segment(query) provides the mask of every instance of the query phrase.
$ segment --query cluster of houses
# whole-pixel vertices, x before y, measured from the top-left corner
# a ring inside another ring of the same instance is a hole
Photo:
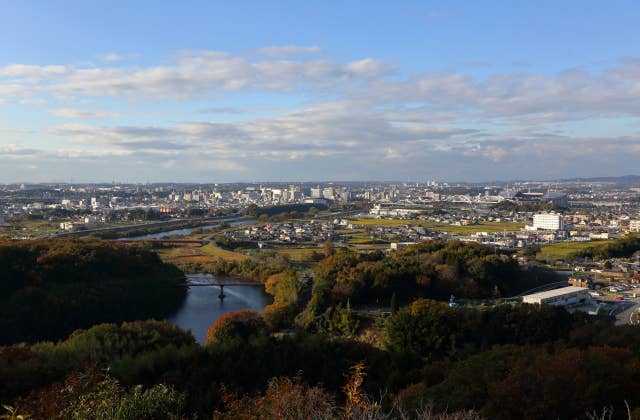
[[[437,239],[441,234],[438,232],[430,231],[423,227],[419,226],[379,226],[372,229],[371,232],[372,238],[390,241],[398,241],[418,243],[425,240]]]
[[[312,242],[319,243],[325,241],[334,234],[334,227],[332,223],[312,220],[311,221],[299,222],[270,223],[263,225],[254,225],[230,231],[224,234],[229,238],[238,241],[258,241],[259,243],[270,242],[296,243],[301,242]]]
[[[599,288],[613,284],[640,284],[640,251],[634,254],[631,258],[616,258],[601,262],[579,262],[573,266],[574,273],[571,277],[570,282],[577,286],[595,288]]]

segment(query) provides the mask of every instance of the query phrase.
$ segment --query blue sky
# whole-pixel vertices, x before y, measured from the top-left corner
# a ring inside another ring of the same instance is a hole
[[[549,1],[261,2],[8,1],[0,3],[0,155],[0,181],[198,181],[410,179],[480,180],[637,174],[640,157],[640,3],[632,1]]]

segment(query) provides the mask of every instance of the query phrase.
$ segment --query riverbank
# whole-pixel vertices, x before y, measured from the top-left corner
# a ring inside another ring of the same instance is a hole
[[[210,225],[211,229],[216,227],[221,223],[231,223],[246,220],[246,223],[254,223],[254,219],[238,216],[230,217],[211,217],[173,220],[122,226],[116,226],[61,233],[50,236],[55,238],[72,237],[82,237],[89,236],[98,239],[153,239],[152,235],[161,233],[167,236],[173,235],[172,231],[176,231],[176,235],[187,234],[199,227]],[[191,229],[189,232],[185,229]]]

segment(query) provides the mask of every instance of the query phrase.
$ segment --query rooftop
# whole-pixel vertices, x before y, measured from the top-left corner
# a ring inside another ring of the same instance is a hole
[[[589,290],[587,289],[589,288],[572,286],[571,286],[545,291],[523,296],[523,298],[529,298],[544,299],[564,295],[570,293]]]

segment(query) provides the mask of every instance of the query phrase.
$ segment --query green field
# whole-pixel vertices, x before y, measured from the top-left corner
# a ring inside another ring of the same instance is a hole
[[[280,254],[287,256],[291,260],[297,262],[308,262],[309,258],[314,251],[323,254],[324,250],[320,247],[307,247],[305,248],[278,248],[276,251]]]
[[[568,258],[577,252],[588,248],[613,242],[610,240],[597,240],[599,241],[579,242],[559,242],[543,246],[537,256],[538,259],[546,260],[549,259],[559,259]]]
[[[4,236],[16,236],[41,237],[56,233],[59,228],[59,222],[52,222],[41,220],[24,220],[17,223],[14,229],[3,230]]]
[[[485,222],[473,225],[459,226],[444,224],[440,224],[423,220],[403,219],[361,219],[352,221],[353,225],[376,226],[388,227],[399,226],[421,226],[431,230],[435,230],[448,232],[452,234],[461,235],[479,232],[485,232],[492,233],[506,231],[518,231],[525,227],[525,223],[507,222]]]

